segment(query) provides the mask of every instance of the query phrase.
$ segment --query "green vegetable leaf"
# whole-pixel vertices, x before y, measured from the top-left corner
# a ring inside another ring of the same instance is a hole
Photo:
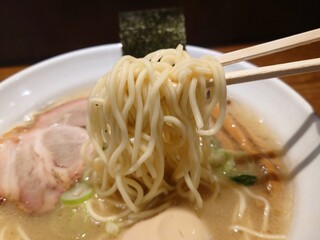
[[[253,175],[241,174],[242,175],[231,176],[229,177],[230,179],[238,184],[247,186],[251,186],[255,184],[257,181],[257,177]]]

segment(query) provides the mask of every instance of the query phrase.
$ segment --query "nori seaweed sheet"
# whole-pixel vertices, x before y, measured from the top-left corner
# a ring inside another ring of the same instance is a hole
[[[123,55],[131,55],[135,57],[143,57],[149,53],[159,49],[176,48],[181,43],[185,48],[186,42],[185,21],[182,9],[178,8],[172,8],[168,9],[156,9],[141,11],[123,12],[119,13],[120,38],[122,46]]]

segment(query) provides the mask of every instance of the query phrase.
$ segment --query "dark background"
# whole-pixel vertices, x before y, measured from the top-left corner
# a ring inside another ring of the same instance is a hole
[[[205,0],[201,1],[191,0],[179,1],[157,0],[94,0],[88,1],[60,0],[38,0],[0,0],[0,65],[7,66],[14,64],[30,64],[55,55],[77,49],[97,45],[119,42],[118,13],[122,11],[140,10],[167,7],[182,7],[186,18],[187,44],[196,45],[207,47],[215,47],[243,43],[254,43],[276,39],[320,27],[320,5],[318,0],[290,1],[280,0],[276,1],[248,0]]]

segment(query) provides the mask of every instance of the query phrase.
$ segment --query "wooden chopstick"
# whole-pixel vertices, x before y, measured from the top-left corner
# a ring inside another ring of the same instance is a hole
[[[217,57],[218,61],[223,65],[226,65],[238,62],[255,58],[270,54],[288,49],[307,44],[318,41],[320,40],[320,28],[317,29],[298,34],[288,37],[261,44],[254,46],[242,49],[227,53]]]
[[[274,65],[263,67],[242,70],[231,72],[225,72],[225,76],[228,85],[239,83],[248,82],[256,80],[266,79],[276,77],[286,76],[300,74],[309,72],[320,71],[320,58],[316,58],[312,59],[287,63]]]

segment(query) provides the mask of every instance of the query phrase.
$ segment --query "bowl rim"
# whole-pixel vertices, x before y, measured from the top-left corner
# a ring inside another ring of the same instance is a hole
[[[55,66],[58,63],[71,61],[91,55],[94,56],[100,54],[105,54],[109,52],[120,54],[121,52],[121,43],[115,43],[111,44],[107,44],[89,47],[81,49],[75,50],[52,57],[30,66],[22,70],[3,80],[0,84],[0,93],[12,88],[16,85],[22,83],[24,78],[28,78],[38,72]],[[307,130],[307,134],[306,138],[319,139],[320,143],[320,133],[317,135],[316,129],[319,129],[320,123],[319,117],[315,116],[312,108],[308,102],[292,88],[281,80],[277,78],[260,81],[258,83],[248,83],[247,86],[253,86],[264,87],[264,85],[270,86],[278,89],[278,92],[284,92],[288,98],[294,101],[294,105],[303,117],[297,125],[302,123],[311,116],[313,128]],[[312,226],[301,232],[297,232],[296,228],[302,223],[297,218],[303,209],[294,209],[292,226],[293,230],[289,235],[291,239],[301,239],[301,236],[308,236],[309,239],[317,239],[316,232],[310,232],[311,228],[313,231],[317,230],[315,223],[311,223]],[[220,55],[221,53],[217,51],[193,45],[187,45],[186,50],[198,54]],[[301,199],[297,197],[302,191],[303,186],[295,184],[299,188],[295,193],[296,204],[300,206],[302,202],[306,201],[305,197]],[[313,214],[313,210],[317,213],[314,214],[320,219],[320,207],[316,207],[316,209],[311,209],[312,207],[316,206],[316,202],[309,200],[307,201],[313,205],[309,206],[310,210],[307,214]],[[248,62],[240,62],[231,66],[238,66],[242,68],[255,68],[256,66]],[[233,92],[239,88],[231,86],[229,89]],[[317,190],[315,196],[320,197],[320,190]],[[316,165],[313,163],[316,168],[320,170],[320,163]],[[315,156],[320,162],[320,154]],[[320,176],[315,179],[320,182]],[[0,131],[1,129],[1,118],[0,120]],[[312,191],[308,188],[309,193]]]

